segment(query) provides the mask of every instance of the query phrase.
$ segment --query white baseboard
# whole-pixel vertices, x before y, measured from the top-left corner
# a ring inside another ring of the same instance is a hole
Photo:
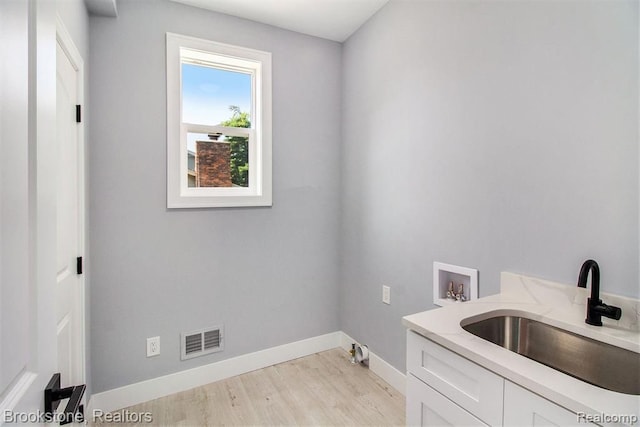
[[[331,333],[239,356],[210,364],[114,389],[92,395],[87,410],[88,415],[99,409],[106,413],[197,387],[217,381],[323,351],[335,348],[340,345],[340,332]]]
[[[406,375],[384,360],[370,351],[369,352],[370,361],[369,366],[372,371],[381,378],[388,383],[395,389],[404,396],[406,393]]]
[[[331,349],[340,347],[348,351],[351,347],[351,343],[356,341],[341,331],[327,334],[243,355],[191,369],[136,383],[92,395],[86,409],[85,413],[92,414],[94,410],[100,410],[106,413],[166,396],[252,371]],[[370,359],[370,369],[399,392],[405,395],[406,376],[385,361],[369,351]]]
[[[369,348],[369,369],[389,384],[404,396],[406,392],[406,375],[375,354]],[[340,331],[340,346],[348,352],[351,348],[351,343],[358,343],[358,342],[345,333]]]

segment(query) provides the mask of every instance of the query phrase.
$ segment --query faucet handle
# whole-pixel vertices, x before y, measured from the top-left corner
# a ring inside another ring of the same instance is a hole
[[[453,281],[452,280],[449,284],[446,296],[449,299],[454,299],[455,301],[455,293],[453,289],[454,287]]]
[[[601,313],[606,317],[611,318],[615,320],[619,320],[622,316],[622,312],[621,308],[615,306],[611,306],[603,303],[602,305],[605,312]]]
[[[587,312],[587,318],[585,319],[586,323],[591,325],[598,326],[603,326],[601,319],[602,316],[616,320],[620,319],[622,315],[622,311],[619,307],[607,305],[608,304],[603,303],[601,299],[594,300],[588,297],[587,303],[588,307]]]

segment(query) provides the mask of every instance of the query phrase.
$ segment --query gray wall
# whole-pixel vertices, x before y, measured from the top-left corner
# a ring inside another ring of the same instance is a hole
[[[255,23],[164,1],[118,1],[119,18],[90,18],[91,113],[90,202],[92,287],[91,298],[92,369],[94,392],[98,392],[258,350],[339,330],[338,315],[339,150],[341,114],[341,45]],[[246,209],[166,210],[166,119],[165,32],[174,32],[269,51],[273,53],[273,208]],[[225,351],[181,363],[179,355],[179,333],[220,323],[225,323]],[[145,358],[145,338],[161,335],[161,356]]]
[[[499,292],[499,272],[506,270],[575,284],[581,262],[592,257],[601,264],[603,290],[638,298],[638,2],[496,1],[392,1],[345,43],[343,51],[343,130],[341,328],[399,369],[404,370],[405,333],[400,320],[403,315],[432,308],[432,261],[439,261],[480,269],[480,296]],[[381,303],[381,285],[392,286],[391,306]]]

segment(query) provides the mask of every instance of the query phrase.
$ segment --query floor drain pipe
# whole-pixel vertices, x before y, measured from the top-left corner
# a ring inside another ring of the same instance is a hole
[[[369,365],[369,353],[368,346],[366,345],[357,344],[356,347],[356,360],[357,362],[367,366]]]

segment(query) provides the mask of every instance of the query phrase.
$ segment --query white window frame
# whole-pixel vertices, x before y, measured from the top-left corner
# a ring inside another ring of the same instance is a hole
[[[166,34],[167,51],[167,208],[243,207],[250,206],[272,206],[272,179],[271,112],[272,100],[271,69],[271,53],[170,33]],[[182,85],[181,66],[183,58],[192,63],[203,62],[222,69],[245,72],[252,76],[252,95],[251,128],[236,128],[182,122]],[[225,135],[247,137],[249,142],[249,187],[188,187],[187,132],[208,133],[220,132]]]

